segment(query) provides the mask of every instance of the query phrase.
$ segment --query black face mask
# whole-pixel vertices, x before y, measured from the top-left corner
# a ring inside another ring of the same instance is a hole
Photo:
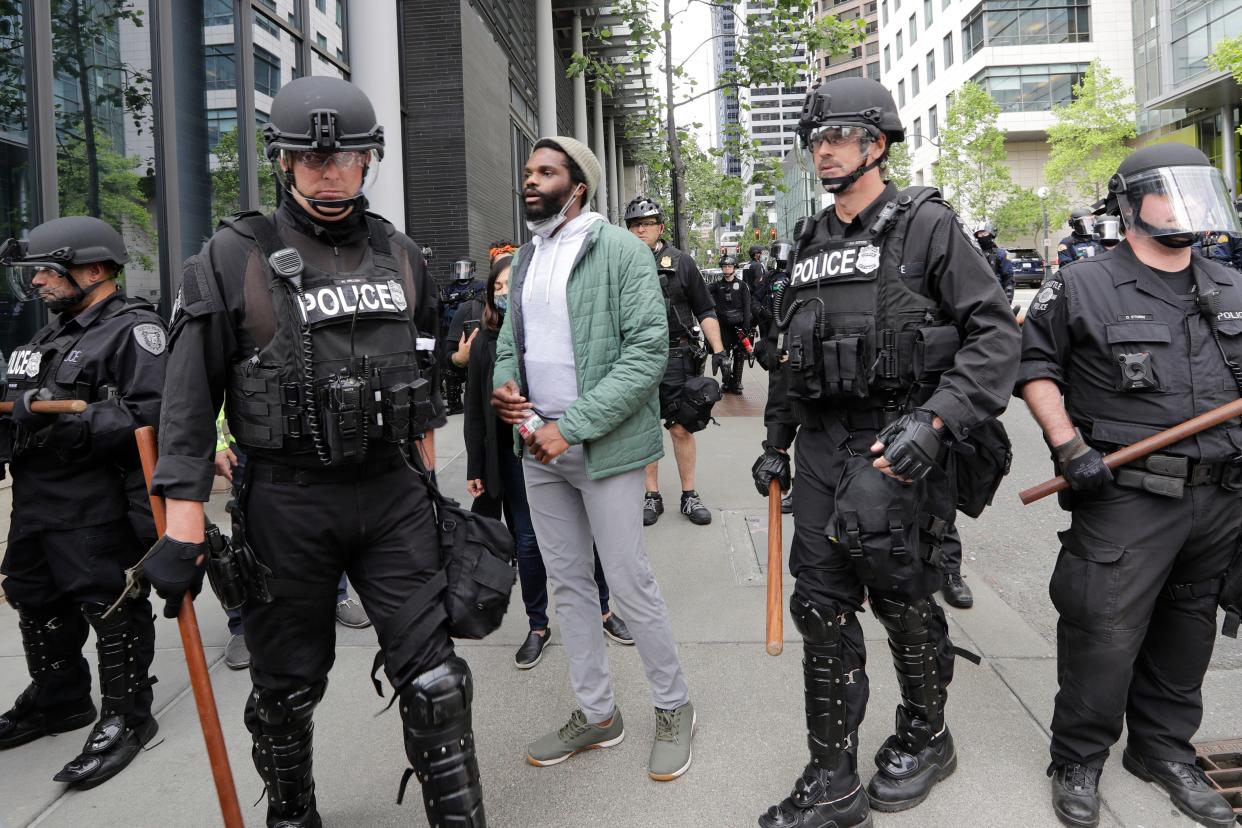
[[[996,248],[996,244],[994,239],[990,237],[977,237],[978,244],[985,251],[990,251]]]

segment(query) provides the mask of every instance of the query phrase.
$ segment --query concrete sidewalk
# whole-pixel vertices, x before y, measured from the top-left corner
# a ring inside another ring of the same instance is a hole
[[[655,728],[650,699],[635,650],[609,645],[619,701],[629,726],[625,743],[541,771],[524,763],[524,744],[563,723],[574,705],[557,628],[545,660],[533,671],[518,672],[511,659],[527,628],[517,589],[504,627],[485,642],[461,644],[475,677],[475,728],[491,826],[752,827],[759,812],[786,795],[806,761],[799,641],[787,619],[785,654],[775,659],[763,654],[766,505],[755,493],[748,474],[762,438],[761,421],[744,399],[722,405],[719,427],[708,428],[699,441],[699,491],[716,516],[710,527],[696,527],[671,510],[647,534],[651,556],[669,607],[700,720],[693,768],[677,783],[649,781],[644,768]],[[985,657],[980,668],[959,659],[947,713],[960,752],[958,771],[913,812],[875,815],[876,826],[1056,826],[1048,804],[1047,731],[1056,684],[1054,647],[979,578],[974,578],[975,609],[949,613],[955,642]],[[0,753],[0,826],[118,826],[219,825],[218,810],[175,626],[161,618],[155,669],[160,741],[118,777],[95,791],[68,793],[50,777],[77,752],[86,730]],[[374,694],[368,676],[375,648],[373,632],[338,629],[338,660],[316,719],[316,774],[324,823],[334,826],[426,825],[416,785],[401,808],[394,803],[404,761],[398,714]],[[252,767],[241,713],[250,685],[246,674],[228,671],[219,659],[227,636],[223,614],[209,594],[197,603],[215,690],[247,825],[263,825],[262,787]],[[1133,828],[1190,825],[1159,791],[1122,771],[1118,752],[1103,774],[1104,826]],[[869,614],[862,615],[872,663],[870,712],[861,730],[860,767],[865,780],[871,773],[871,757],[890,731],[897,692],[882,631]],[[1202,739],[1233,738],[1239,730],[1242,670],[1216,670],[1208,675]],[[28,682],[13,611],[4,605],[0,609],[0,705],[7,705]],[[459,417],[438,438],[440,477],[450,494],[465,498]],[[677,498],[672,451],[661,467],[665,497]],[[981,529],[964,521],[968,549]]]

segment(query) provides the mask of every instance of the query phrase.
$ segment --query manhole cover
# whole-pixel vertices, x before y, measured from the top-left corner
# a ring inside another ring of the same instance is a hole
[[[1242,739],[1234,739],[1195,744],[1197,763],[1205,772],[1212,783],[1225,798],[1233,809],[1238,822],[1242,823]]]

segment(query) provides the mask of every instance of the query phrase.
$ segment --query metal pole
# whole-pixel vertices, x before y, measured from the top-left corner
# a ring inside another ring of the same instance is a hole
[[[177,165],[177,94],[176,67],[173,57],[173,18],[172,0],[151,0],[148,9],[151,25],[151,107],[155,129],[155,205],[156,225],[159,229],[159,251],[160,273],[169,276],[181,270],[181,172]],[[172,307],[171,291],[161,291],[160,308],[166,311]],[[201,21],[202,13],[196,17]]]
[[[670,196],[672,203],[673,227],[673,246],[681,250],[683,241],[681,214],[681,163],[679,145],[677,138],[674,104],[674,86],[672,64],[672,32],[670,0],[664,0],[665,59],[667,123],[666,127],[670,161]]]
[[[253,11],[250,0],[234,0],[234,22],[236,97],[237,131],[239,160],[238,168],[239,186],[239,210],[256,210],[260,205],[255,120],[253,50]]]
[[[1041,205],[1043,225],[1044,270],[1044,278],[1047,278],[1051,271],[1049,231],[1048,213],[1045,199],[1041,199]]]
[[[536,70],[537,103],[538,107],[538,123],[541,137],[555,136],[558,132],[557,122],[556,83],[556,65],[554,47],[552,0],[535,0]]]
[[[1233,103],[1227,103],[1221,107],[1222,125],[1222,150],[1223,170],[1229,189],[1235,197],[1239,195],[1237,180],[1238,173],[1237,169],[1236,126],[1233,117]]]
[[[586,82],[585,73],[579,73],[573,79],[574,106],[573,110],[574,120],[574,137],[584,144],[588,143],[588,128]],[[581,14],[580,10],[575,10],[572,19],[572,49],[575,54],[584,54],[584,49]]]
[[[294,0],[300,25],[302,37],[298,45],[299,62],[302,75],[307,76],[313,75],[313,65],[314,53],[312,47],[312,29],[310,21],[310,0]]]
[[[31,168],[34,172],[32,208],[29,219],[31,227],[59,217],[58,182],[56,162],[56,130],[54,100],[54,79],[51,13],[50,3],[45,0],[23,0],[23,17],[26,21],[24,47],[27,65],[28,87],[28,146]]]
[[[596,193],[596,210],[607,217],[609,212],[607,164],[608,160],[605,143],[605,137],[603,111],[603,95],[601,90],[596,86],[594,96],[594,134],[593,149],[601,164],[602,175]]]
[[[616,222],[619,217],[620,209],[619,179],[618,168],[619,164],[617,152],[615,119],[610,117],[608,121],[608,158],[607,169],[610,221]]]

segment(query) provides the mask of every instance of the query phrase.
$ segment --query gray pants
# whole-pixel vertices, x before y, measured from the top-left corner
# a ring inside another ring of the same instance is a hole
[[[601,623],[592,549],[594,540],[614,604],[625,619],[641,656],[656,708],[673,709],[689,702],[689,693],[669,623],[667,608],[651,569],[644,542],[640,507],[645,480],[642,468],[600,480],[587,479],[584,449],[574,445],[553,464],[543,465],[527,455],[523,462],[526,488],[534,527],[550,582],[561,633],[569,659],[571,684],[579,705],[590,723],[601,723],[613,716],[615,702]]]

